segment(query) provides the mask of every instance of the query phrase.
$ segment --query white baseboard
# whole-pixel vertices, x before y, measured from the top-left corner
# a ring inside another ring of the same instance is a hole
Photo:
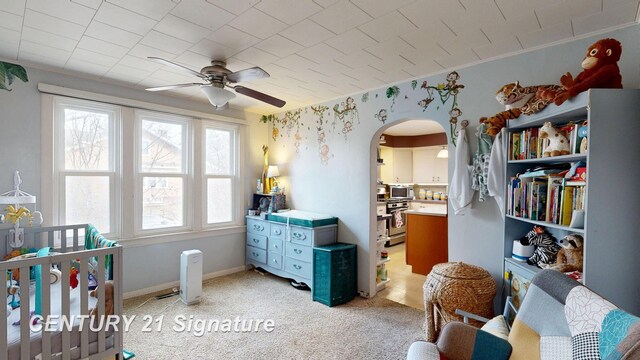
[[[179,287],[181,281],[177,280],[179,281],[174,281],[145,288],[124,293],[123,298],[127,299],[140,296],[175,287]],[[206,274],[203,275],[203,281],[239,272],[244,271],[247,267],[244,265],[236,267],[222,270]]]

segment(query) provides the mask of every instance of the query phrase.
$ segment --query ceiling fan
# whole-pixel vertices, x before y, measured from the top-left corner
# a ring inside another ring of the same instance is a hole
[[[218,110],[226,109],[229,101],[237,96],[232,92],[224,88],[227,87],[234,89],[236,92],[253,98],[280,108],[284,106],[286,102],[282,100],[252,89],[239,85],[235,85],[236,83],[269,77],[270,76],[266,71],[259,67],[254,67],[234,72],[226,68],[226,61],[212,60],[211,65],[203,68],[199,72],[168,60],[157,57],[149,57],[147,58],[187,72],[198,77],[205,82],[201,83],[189,83],[147,88],[146,91],[162,91],[186,87],[199,86],[201,90],[207,97],[211,104]]]

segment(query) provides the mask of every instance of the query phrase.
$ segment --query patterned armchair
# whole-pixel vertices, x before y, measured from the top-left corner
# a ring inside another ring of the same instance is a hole
[[[502,359],[519,360],[640,360],[640,318],[625,312],[587,288],[559,272],[551,270],[544,270],[533,278],[531,285],[515,319],[508,337],[508,342],[484,331],[462,323],[449,323],[444,329],[437,343],[417,342],[411,345],[407,359],[452,360]]]

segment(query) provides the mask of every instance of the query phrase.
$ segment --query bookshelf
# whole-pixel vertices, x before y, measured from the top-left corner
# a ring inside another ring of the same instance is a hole
[[[541,127],[547,120],[556,126],[588,120],[588,152],[584,154],[573,154],[555,157],[507,160],[507,179],[537,166],[571,163],[579,161],[585,162],[587,167],[586,184],[583,191],[584,229],[506,214],[504,228],[504,270],[508,271],[515,268],[530,279],[539,269],[510,259],[513,240],[521,238],[536,225],[542,225],[558,239],[575,232],[584,237],[584,254],[583,283],[590,288],[622,308],[636,315],[640,315],[640,282],[636,280],[640,270],[640,228],[637,223],[640,192],[636,183],[640,176],[640,89],[593,89],[579,95],[560,106],[550,105],[539,113],[509,121],[508,134],[518,133],[534,127]]]

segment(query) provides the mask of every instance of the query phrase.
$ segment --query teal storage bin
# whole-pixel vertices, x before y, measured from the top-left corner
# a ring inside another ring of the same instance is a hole
[[[312,293],[313,300],[324,304],[330,307],[346,303],[353,299],[357,294],[357,261],[356,246],[352,244],[336,243],[327,246],[317,247],[313,248],[313,273],[314,279]]]

